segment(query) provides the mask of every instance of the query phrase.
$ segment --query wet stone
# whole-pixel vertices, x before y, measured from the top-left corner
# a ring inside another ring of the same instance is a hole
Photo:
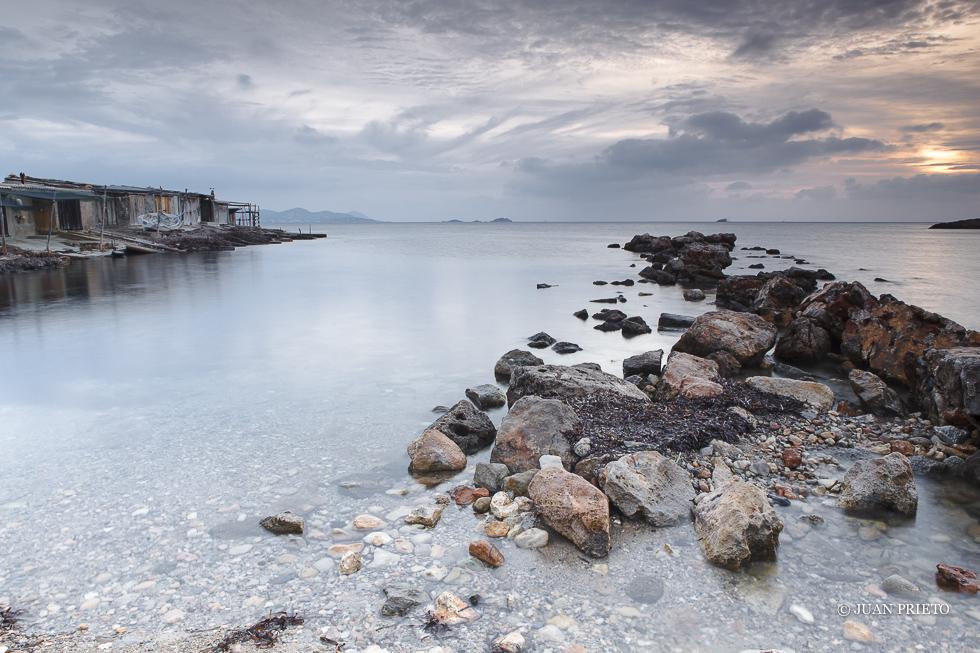
[[[664,584],[661,579],[648,576],[638,576],[631,581],[625,588],[625,592],[628,597],[639,603],[650,604],[655,603],[661,599],[664,593]]]
[[[429,597],[425,592],[407,585],[401,584],[387,587],[383,590],[387,598],[381,609],[382,616],[403,616],[408,613],[411,609],[427,601]]]

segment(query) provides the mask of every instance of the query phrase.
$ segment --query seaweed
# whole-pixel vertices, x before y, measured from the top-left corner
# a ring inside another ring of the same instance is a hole
[[[20,610],[15,610],[8,606],[6,607],[0,607],[0,633],[12,631],[16,629],[22,613]]]
[[[220,651],[230,651],[234,644],[253,641],[257,648],[272,648],[277,643],[281,633],[288,627],[303,624],[305,620],[295,615],[288,615],[285,611],[274,614],[270,612],[270,616],[247,628],[235,630],[227,634],[224,640],[206,649],[201,653],[212,653]]]
[[[442,622],[430,611],[426,613],[426,614],[423,620],[422,627],[424,631],[436,635],[440,635],[450,631],[450,627]]]

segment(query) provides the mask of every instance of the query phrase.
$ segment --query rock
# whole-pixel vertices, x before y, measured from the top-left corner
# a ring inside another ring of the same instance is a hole
[[[811,625],[816,622],[812,613],[804,607],[797,604],[795,604],[790,606],[789,610],[797,619],[800,622],[807,625]]]
[[[909,516],[915,515],[917,506],[917,493],[912,471],[906,458],[901,453],[892,453],[880,459],[858,460],[846,473],[842,482],[843,487],[838,496],[837,506],[843,509],[862,512],[870,512],[882,510],[893,510]]]
[[[906,412],[901,400],[896,392],[887,386],[885,382],[872,373],[858,369],[852,369],[848,376],[851,387],[857,396],[863,409],[876,415],[885,417],[904,416]]]
[[[169,625],[175,624],[179,621],[183,620],[185,614],[182,610],[174,608],[170,610],[165,613],[163,618],[165,623]]]
[[[643,451],[624,456],[606,465],[600,476],[600,486],[611,502],[627,517],[639,517],[656,527],[675,524],[689,519],[695,495],[688,472],[655,451]]]
[[[846,640],[864,643],[873,643],[874,639],[869,629],[865,625],[855,621],[846,621],[843,625],[843,636]]]
[[[362,540],[367,544],[379,547],[383,546],[392,542],[393,538],[385,532],[374,532],[372,533],[368,533]]]
[[[518,631],[514,631],[504,636],[499,638],[494,641],[494,648],[502,651],[505,653],[522,653],[526,644],[525,638]]]
[[[882,581],[881,588],[890,594],[909,595],[916,595],[922,592],[914,583],[897,574],[893,574]]]
[[[494,369],[495,376],[499,381],[508,382],[515,367],[526,366],[543,365],[543,360],[528,351],[515,349],[503,355],[496,363]]]
[[[627,315],[617,309],[604,309],[592,315],[592,318],[598,320],[606,322],[617,322],[626,319]]]
[[[496,493],[491,499],[490,510],[494,516],[503,521],[518,514],[519,510],[518,504],[509,497],[506,492],[500,492]]]
[[[418,506],[412,509],[411,513],[404,519],[405,523],[410,524],[419,524],[428,527],[435,527],[441,518],[446,505],[440,504],[438,505],[432,505]]]
[[[439,431],[457,444],[464,454],[470,455],[492,444],[496,431],[494,424],[487,415],[474,407],[469,401],[461,400],[426,429]]]
[[[971,430],[980,422],[980,346],[928,350],[916,366],[922,369],[916,390],[920,403],[928,412],[933,421]]]
[[[967,458],[964,462],[962,472],[962,476],[968,481],[976,485],[980,486],[980,450]]]
[[[832,345],[830,334],[823,328],[807,318],[802,317],[794,319],[776,343],[775,354],[781,359],[793,363],[813,363],[822,359],[831,351]]]
[[[783,326],[787,325],[791,318],[791,312],[807,295],[807,291],[799,285],[793,281],[780,274],[776,274],[762,285],[751,307],[754,312],[770,322]]]
[[[639,375],[645,377],[651,374],[659,376],[662,371],[662,364],[663,350],[658,349],[629,357],[624,360],[623,365],[623,377],[626,378],[635,375]]]
[[[940,439],[944,443],[948,445],[960,444],[964,444],[968,443],[970,439],[970,435],[967,431],[950,425],[940,426],[934,428],[934,432]]]
[[[949,590],[958,591],[976,595],[980,589],[980,574],[968,569],[942,564],[937,564],[936,582],[939,587]]]
[[[718,364],[703,358],[680,352],[672,352],[669,356],[656,392],[656,399],[661,402],[667,402],[679,396],[691,398],[720,395],[723,391]]]
[[[904,303],[886,295],[882,295],[880,304],[862,311],[851,311],[842,336],[841,351],[850,361],[890,381],[917,386],[919,379],[909,376],[910,371],[914,372],[914,363],[930,349],[980,348],[980,333],[966,329],[958,324],[941,316]],[[980,359],[976,359],[973,364],[980,368]]]
[[[752,307],[761,288],[766,280],[758,276],[737,275],[721,280],[718,285],[716,292],[716,304],[734,310],[748,311]]]
[[[473,502],[473,509],[475,513],[479,514],[483,514],[489,512],[491,504],[491,497],[480,497]]]
[[[718,364],[719,373],[722,377],[729,378],[733,377],[741,371],[741,365],[729,351],[721,350],[710,354],[705,358]]]
[[[501,463],[477,463],[475,467],[474,481],[474,485],[480,488],[486,488],[491,494],[495,493],[501,489],[504,478],[511,473],[507,466]]]
[[[502,406],[506,403],[506,396],[502,390],[496,386],[491,384],[485,384],[471,388],[467,388],[465,394],[479,409],[484,410],[496,408]]]
[[[536,285],[536,289],[547,289],[555,286],[545,283],[539,283],[537,284]]]
[[[755,485],[733,478],[699,502],[694,509],[696,533],[705,555],[712,564],[736,571],[744,564],[751,561],[775,561],[779,534],[784,526],[768,501],[764,492]]]
[[[691,326],[673,346],[672,350],[703,357],[720,350],[728,351],[744,366],[759,366],[766,352],[775,344],[777,331],[775,327],[756,315],[723,310],[703,314],[695,319]]]
[[[690,316],[666,313],[662,313],[659,318],[658,323],[658,329],[688,329],[694,322],[695,318]]]
[[[340,565],[340,573],[344,575],[349,575],[358,571],[362,565],[362,557],[360,553],[351,551],[347,553],[341,558]]]
[[[450,497],[454,500],[457,505],[466,505],[471,503],[477,499],[483,497],[489,497],[490,493],[488,489],[480,487],[476,489],[465,486],[458,486],[450,492]]]
[[[550,467],[539,472],[529,486],[529,494],[538,513],[547,525],[571,540],[584,553],[596,557],[607,556],[610,546],[610,524],[608,500],[602,492],[581,477],[556,467]]]
[[[561,468],[565,468],[560,457],[552,455],[542,455],[539,461],[540,469],[544,469],[551,466],[556,466]],[[583,438],[584,440],[588,438]]]
[[[520,548],[528,549],[539,548],[547,546],[549,539],[547,531],[537,528],[531,528],[521,533],[514,538],[515,544]]]
[[[527,489],[531,481],[538,471],[537,469],[532,469],[509,476],[505,479],[503,489],[504,491],[512,494],[516,497],[527,497]]]
[[[664,593],[664,584],[661,579],[649,576],[640,575],[633,578],[626,586],[624,592],[627,596],[638,603],[651,604],[655,603],[661,599]]]
[[[260,521],[260,525],[269,531],[276,535],[297,534],[301,535],[304,531],[305,526],[304,519],[288,510],[265,518]]]
[[[842,340],[846,324],[849,320],[852,311],[870,310],[878,306],[878,302],[864,286],[856,281],[851,283],[840,281],[826,286],[808,296],[795,308],[794,315],[808,317],[829,332],[834,341],[838,343]]]
[[[532,348],[541,349],[551,346],[556,342],[556,339],[544,332],[540,332],[528,338],[528,346]]]
[[[809,404],[820,412],[829,411],[834,407],[834,392],[827,386],[819,383],[785,378],[755,376],[747,378],[744,382],[755,388],[783,396],[791,397]]]
[[[588,317],[588,312],[585,308],[575,312],[572,315],[582,320],[586,320]],[[537,363],[540,364],[542,363]]]
[[[583,396],[602,391],[612,392],[649,402],[647,395],[633,385],[620,378],[604,373],[592,364],[585,363],[571,366],[547,365],[517,368],[512,375],[507,394],[509,406],[514,406],[516,402],[524,396],[535,395],[544,398],[560,398],[570,396]]]
[[[491,567],[498,567],[505,562],[504,556],[500,552],[491,542],[482,539],[469,544],[469,554],[475,557]]]
[[[574,410],[558,399],[545,399],[534,395],[522,397],[512,404],[510,410],[501,422],[490,458],[491,462],[506,465],[511,474],[539,468],[539,460],[542,455],[556,455],[560,457],[564,465],[570,467],[573,460],[572,448],[565,435],[577,427],[579,420]]]
[[[687,301],[695,302],[696,301],[701,301],[705,299],[705,295],[704,292],[698,289],[690,289],[683,292],[683,298]]]
[[[565,637],[560,628],[552,624],[548,624],[535,631],[536,639],[537,639],[544,643],[561,644],[565,642]]]
[[[784,449],[781,455],[785,466],[791,469],[794,469],[802,463],[802,455],[800,449],[795,447]]]
[[[562,341],[563,342],[558,342],[552,346],[552,350],[559,354],[570,354],[583,350],[580,346],[574,343]]]
[[[620,324],[622,335],[625,337],[634,337],[639,335],[652,333],[652,329],[647,324],[642,317],[636,316],[635,316],[624,319]]]
[[[509,534],[510,527],[507,523],[500,521],[494,521],[484,526],[483,532],[488,536],[496,538],[505,537]]]
[[[363,514],[355,517],[353,521],[354,528],[358,530],[376,530],[386,526],[386,522],[376,516],[368,514]]]
[[[429,597],[424,591],[417,589],[405,584],[398,584],[386,587],[383,590],[387,598],[381,609],[382,616],[403,616],[408,613],[411,609],[428,601]]]
[[[467,459],[462,450],[454,441],[438,430],[430,429],[411,442],[408,447],[408,454],[411,459],[411,470],[417,472],[430,472],[453,471],[464,469],[467,464]]]
[[[445,592],[436,598],[435,605],[436,609],[432,616],[439,622],[448,625],[456,624],[465,621],[465,617],[459,613],[467,608],[466,604],[456,596],[449,592]]]

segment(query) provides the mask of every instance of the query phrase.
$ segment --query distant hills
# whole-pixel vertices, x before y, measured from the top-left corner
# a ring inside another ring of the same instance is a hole
[[[343,223],[378,223],[382,221],[372,219],[357,211],[352,211],[345,213],[340,213],[329,211],[312,212],[299,207],[280,212],[262,209],[261,214],[261,223],[266,224],[277,224],[330,223],[334,224]]]
[[[930,226],[929,229],[980,229],[980,218],[975,218],[971,219],[967,219],[951,222],[940,223]]]

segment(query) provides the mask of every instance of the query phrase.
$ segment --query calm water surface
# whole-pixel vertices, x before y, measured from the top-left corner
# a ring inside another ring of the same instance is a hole
[[[793,262],[749,258],[737,247],[760,245],[805,258],[810,264],[942,314],[970,328],[980,328],[980,232],[928,231],[924,225],[752,224],[414,224],[325,226],[329,239],[214,253],[91,261],[62,270],[0,278],[0,537],[10,544],[9,570],[0,569],[0,602],[28,593],[67,607],[81,603],[100,567],[92,561],[101,550],[129,570],[151,569],[161,560],[154,528],[186,529],[185,516],[223,505],[237,505],[248,518],[282,506],[347,510],[329,489],[336,478],[357,471],[384,469],[394,485],[407,482],[405,445],[433,420],[432,406],[460,401],[465,387],[492,382],[495,359],[539,331],[580,344],[585,351],[564,357],[544,349],[540,355],[549,363],[597,362],[616,375],[625,356],[672,345],[676,336],[657,333],[628,340],[571,317],[573,310],[602,308],[587,301],[615,294],[616,286],[594,287],[592,281],[634,278],[644,263],[632,254],[605,245],[626,242],[633,234],[732,231],[739,235],[732,275],[761,260],[768,269],[783,269]],[[699,314],[712,306],[683,302],[680,289],[643,284],[622,289],[629,302],[619,307],[655,325],[660,312]],[[971,496],[968,490],[941,488],[922,492],[951,510]],[[943,528],[931,515],[918,521],[923,542]],[[679,532],[677,536],[696,557],[696,541]],[[50,567],[51,578],[36,579],[38,565]],[[961,510],[949,519],[967,528]],[[503,410],[490,413],[498,424]]]

